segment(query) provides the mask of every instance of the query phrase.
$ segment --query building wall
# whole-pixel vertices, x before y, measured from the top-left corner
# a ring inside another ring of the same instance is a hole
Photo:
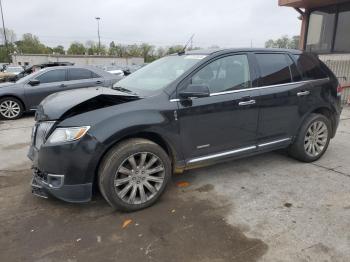
[[[59,55],[58,56],[52,55],[33,55],[23,54],[19,55],[13,54],[12,57],[13,64],[19,64],[23,65],[27,63],[31,65],[50,62],[71,62],[77,65],[107,65],[112,64],[124,66],[127,65],[138,65],[144,63],[144,59],[140,57],[124,58],[117,57],[111,56],[81,56]]]

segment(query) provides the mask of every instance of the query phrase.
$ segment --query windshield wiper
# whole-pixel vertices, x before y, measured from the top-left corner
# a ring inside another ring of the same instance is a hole
[[[115,90],[122,92],[129,93],[134,95],[138,95],[136,93],[128,89],[118,86],[112,86],[112,89]]]

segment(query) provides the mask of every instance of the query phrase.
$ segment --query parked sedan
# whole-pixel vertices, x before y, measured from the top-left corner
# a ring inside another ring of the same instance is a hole
[[[6,83],[0,84],[0,118],[5,119],[15,119],[20,118],[23,113],[27,111],[35,110],[42,100],[49,95],[57,92],[86,87],[99,86],[109,87],[121,79],[121,77],[106,72],[98,68],[92,67],[62,66],[51,67],[40,70],[20,79],[14,83]]]

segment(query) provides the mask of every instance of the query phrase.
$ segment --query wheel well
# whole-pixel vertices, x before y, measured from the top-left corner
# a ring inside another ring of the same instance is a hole
[[[14,98],[18,100],[21,104],[23,108],[23,111],[26,111],[25,105],[23,101],[19,97],[12,95],[3,95],[5,96],[1,96],[0,99],[7,98]]]
[[[176,154],[174,149],[159,135],[155,133],[151,132],[139,132],[134,134],[123,137],[108,147],[100,158],[98,164],[96,168],[95,173],[93,184],[94,190],[99,190],[97,185],[98,173],[99,168],[102,161],[102,160],[105,156],[110,150],[112,148],[117,144],[127,139],[136,138],[142,138],[147,139],[155,143],[161,147],[167,154],[169,157],[171,161],[171,162],[173,166],[176,160]]]
[[[323,107],[321,108],[319,108],[313,111],[312,113],[320,114],[323,115],[328,118],[331,122],[332,133],[333,135],[335,123],[334,115],[330,109]]]

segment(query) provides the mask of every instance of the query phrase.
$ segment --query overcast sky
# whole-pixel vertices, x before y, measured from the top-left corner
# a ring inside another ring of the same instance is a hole
[[[298,14],[293,8],[278,7],[278,0],[175,0],[171,1],[167,0],[59,0],[2,0],[5,22],[5,26],[15,31],[18,39],[27,32],[37,35],[41,41],[50,46],[63,45],[67,47],[69,43],[76,40],[84,43],[88,40],[97,41],[97,24],[94,18],[97,16],[101,17],[101,42],[108,45],[113,39],[116,43],[130,44],[146,42],[158,46],[164,46],[176,44],[184,44],[192,34],[195,34],[193,46],[208,47],[214,45],[222,47],[249,47],[252,41],[254,47],[262,47],[266,40],[286,34],[290,36],[299,34],[300,28],[300,22],[297,18]]]

